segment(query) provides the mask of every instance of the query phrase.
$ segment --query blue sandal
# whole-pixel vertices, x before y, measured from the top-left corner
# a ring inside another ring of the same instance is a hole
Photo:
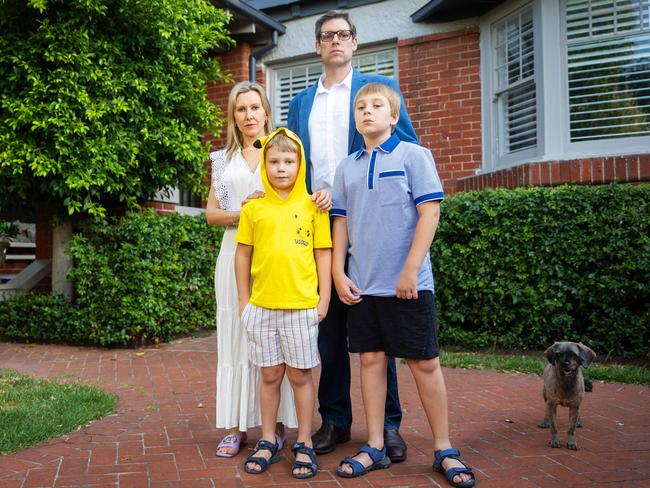
[[[366,444],[354,455],[357,456],[362,453],[366,453],[372,461],[371,465],[366,467],[354,458],[354,456],[344,458],[340,463],[337,469],[336,474],[341,477],[346,478],[355,478],[366,474],[371,471],[379,469],[384,469],[390,467],[391,463],[390,459],[386,454],[386,448],[379,450]],[[343,464],[348,464],[352,469],[352,473],[348,473],[342,470]]]
[[[307,455],[310,458],[311,462],[301,461],[296,460],[293,465],[292,470],[292,477],[299,479],[305,479],[314,477],[317,473],[318,467],[315,451],[311,448],[306,446],[303,442],[296,442],[291,446],[291,451],[296,457],[299,453]],[[306,468],[310,469],[310,472],[304,473],[295,473],[294,471],[300,468]]]
[[[258,441],[258,442],[252,454],[247,457],[244,464],[244,471],[250,474],[259,474],[265,472],[271,464],[277,463],[280,459],[278,452],[278,445],[262,439]],[[255,455],[261,450],[267,450],[271,452],[271,457],[268,459]],[[253,469],[248,467],[247,464],[252,462],[256,464],[260,467],[259,471]]]
[[[433,470],[441,473],[445,475],[449,484],[456,488],[471,488],[475,486],[475,476],[472,471],[460,457],[460,452],[456,449],[451,448],[449,449],[435,451],[435,460],[433,466]],[[442,463],[446,458],[451,458],[457,460],[462,463],[465,467],[454,467],[446,471],[442,465]],[[471,476],[471,478],[465,481],[458,483],[453,481],[454,477],[461,474],[467,474]]]

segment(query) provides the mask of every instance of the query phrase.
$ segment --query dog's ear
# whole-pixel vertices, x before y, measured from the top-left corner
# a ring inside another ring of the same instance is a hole
[[[556,354],[559,344],[560,343],[556,342],[546,350],[545,353],[547,359],[550,364],[555,365]]]
[[[580,350],[579,358],[580,356],[580,362],[583,367],[588,367],[593,361],[596,357],[596,353],[593,350],[581,343],[579,343],[578,346]]]

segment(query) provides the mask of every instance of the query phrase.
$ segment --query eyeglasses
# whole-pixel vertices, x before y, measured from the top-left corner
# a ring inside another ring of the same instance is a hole
[[[329,42],[333,41],[335,34],[340,41],[347,41],[353,37],[353,32],[350,30],[340,30],[338,31],[324,31],[319,33],[319,38],[321,42]]]

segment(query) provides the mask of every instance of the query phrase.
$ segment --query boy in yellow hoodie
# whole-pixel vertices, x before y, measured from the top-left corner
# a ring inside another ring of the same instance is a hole
[[[281,384],[285,371],[293,389],[298,422],[298,437],[291,449],[297,458],[291,472],[295,478],[311,478],[317,473],[317,464],[311,441],[311,427],[315,397],[311,369],[319,364],[317,343],[318,325],[328,311],[331,289],[331,238],[328,212],[319,211],[306,189],[304,150],[298,137],[289,130],[282,128],[259,140],[263,150],[261,174],[266,196],[249,202],[242,209],[236,240],[235,268],[242,325],[246,328],[249,340],[251,361],[261,368],[260,397],[262,437],[245,463],[245,471],[254,474],[262,473],[279,460],[275,431]]]

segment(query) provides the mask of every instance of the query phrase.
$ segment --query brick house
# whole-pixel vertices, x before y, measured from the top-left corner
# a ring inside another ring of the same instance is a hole
[[[334,1],[248,0],[244,3],[281,23],[287,30],[278,36],[277,45],[257,60],[257,80],[266,85],[276,125],[285,124],[288,102],[294,94],[314,82],[320,74],[320,62],[314,51],[314,19],[331,8],[347,8],[358,29],[359,48],[352,63],[363,71],[378,72],[398,79],[420,143],[431,148],[447,193],[491,187],[577,183],[633,182],[650,180],[650,0],[609,1],[603,0],[340,0]],[[232,71],[237,81],[245,79],[247,55],[266,39],[249,38],[222,58],[223,66]],[[211,91],[212,100],[224,107],[227,88]]]

